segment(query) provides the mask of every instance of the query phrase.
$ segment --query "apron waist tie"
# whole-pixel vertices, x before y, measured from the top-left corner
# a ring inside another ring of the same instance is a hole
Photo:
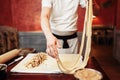
[[[69,48],[68,42],[67,41],[68,39],[72,39],[77,37],[77,32],[75,32],[75,33],[71,35],[63,36],[57,35],[53,33],[54,36],[58,39],[62,39],[63,41],[63,48]]]

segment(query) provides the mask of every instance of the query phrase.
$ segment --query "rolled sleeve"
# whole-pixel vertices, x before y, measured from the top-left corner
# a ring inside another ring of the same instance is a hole
[[[87,4],[87,0],[80,0],[80,4],[82,8],[85,8]]]
[[[52,0],[42,0],[42,7],[47,7],[51,8],[52,6]]]

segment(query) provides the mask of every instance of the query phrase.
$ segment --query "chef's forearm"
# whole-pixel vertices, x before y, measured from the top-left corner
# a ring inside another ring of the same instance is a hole
[[[50,27],[49,20],[46,18],[44,16],[41,20],[41,26],[42,30],[44,33],[46,38],[47,38],[51,35],[52,35]]]
[[[50,27],[50,22],[49,21],[50,19],[50,15],[51,9],[49,8],[44,7],[46,8],[42,8],[41,15],[41,27],[44,33],[46,38],[47,38],[51,35],[52,35]]]

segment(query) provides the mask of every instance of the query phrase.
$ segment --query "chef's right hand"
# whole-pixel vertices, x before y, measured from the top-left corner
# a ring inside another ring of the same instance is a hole
[[[58,40],[55,36],[51,35],[52,36],[47,37],[47,47],[46,51],[48,54],[49,55],[52,57],[57,59],[58,57],[58,52],[57,48],[61,48]]]

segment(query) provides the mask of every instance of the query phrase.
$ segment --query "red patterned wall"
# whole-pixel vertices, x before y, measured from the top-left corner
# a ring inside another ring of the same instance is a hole
[[[117,8],[117,14],[116,18],[117,16],[116,25],[116,29],[119,30],[120,30],[120,7],[119,3],[120,5],[120,0],[118,0],[117,5],[118,3]]]
[[[78,30],[81,31],[83,30],[84,23],[85,13],[85,9],[83,8],[79,8],[78,11],[79,15],[78,13],[78,21],[77,22]]]
[[[41,0],[12,0],[12,5],[13,19],[14,25],[17,29],[18,28],[19,31],[39,31],[40,29],[40,14],[41,4]]]
[[[40,16],[41,4],[41,0],[0,0],[0,24],[3,25],[8,25],[16,28],[20,31],[41,31],[40,24]],[[101,8],[100,11],[99,15],[93,20],[93,25],[113,25],[115,24],[114,20],[115,22],[115,17],[116,13],[115,12],[115,7],[116,9],[114,2],[110,7],[106,8]],[[79,31],[81,31],[83,27],[84,17],[84,12],[85,10],[80,8],[79,11],[78,27]],[[102,2],[102,1],[106,1],[104,0],[98,0]]]
[[[99,5],[101,6],[100,9],[98,16],[97,15],[95,19],[93,19],[93,25],[101,25],[114,26],[115,25],[115,21],[116,17],[115,18],[116,12],[116,0],[99,0]],[[108,2],[106,1],[112,1],[110,2],[106,3]]]
[[[12,20],[12,16],[11,5],[11,1],[9,0],[0,0],[0,25],[8,25],[12,26],[13,25]]]

